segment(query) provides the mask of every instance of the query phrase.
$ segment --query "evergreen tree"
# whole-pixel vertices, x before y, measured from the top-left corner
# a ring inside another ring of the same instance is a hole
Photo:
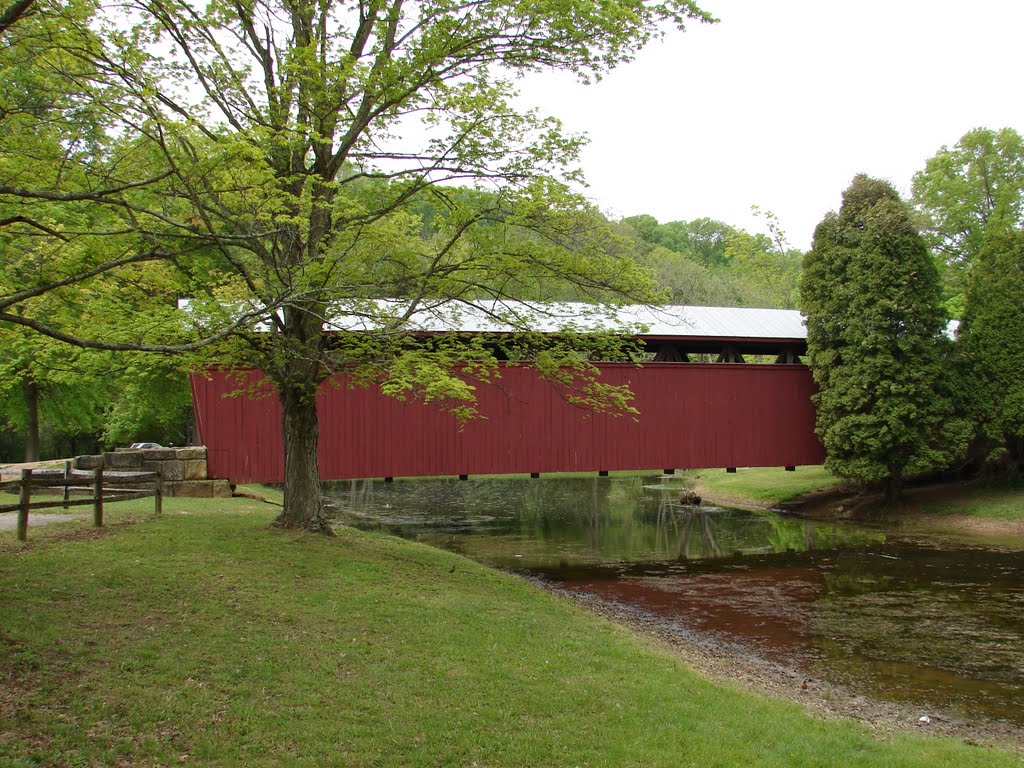
[[[989,233],[977,256],[968,289],[966,310],[959,334],[960,344],[965,356],[971,390],[970,407],[985,453],[992,459],[1003,460],[1011,471],[1016,471],[1024,460],[1024,379],[1020,376],[1024,368],[1024,232],[1010,229]]]
[[[965,444],[969,430],[963,420],[953,418],[953,405],[942,376],[946,347],[938,272],[904,202],[888,183],[859,174],[845,192],[839,214],[829,213],[816,228],[812,249],[805,258],[801,284],[801,303],[807,319],[809,360],[819,391],[815,398],[818,411],[817,432],[827,450],[826,466],[841,477],[867,482],[884,482],[888,502],[897,499],[906,476],[947,466]]]

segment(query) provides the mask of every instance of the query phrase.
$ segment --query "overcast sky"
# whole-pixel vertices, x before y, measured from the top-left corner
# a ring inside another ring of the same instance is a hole
[[[1024,133],[1024,100],[1022,96],[1024,4],[1011,0],[974,0],[970,3],[941,0],[861,0],[855,3],[826,0],[706,0],[700,4],[722,21],[714,26],[693,25],[684,33],[672,33],[596,85],[584,86],[561,74],[537,75],[520,83],[524,101],[562,119],[568,130],[587,133],[592,141],[582,157],[591,197],[604,212],[616,218],[647,212],[662,222],[709,217],[754,231],[765,229],[750,213],[752,203],[776,212],[793,246],[808,249],[815,225],[827,211],[839,208],[841,194],[857,172],[889,179],[904,196],[909,193],[911,177],[943,145],[952,145],[972,127],[1012,127]]]

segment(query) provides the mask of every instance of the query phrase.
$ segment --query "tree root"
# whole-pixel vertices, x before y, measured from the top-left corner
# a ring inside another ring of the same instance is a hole
[[[305,521],[296,521],[289,519],[282,513],[270,524],[276,528],[291,530],[298,530],[330,536],[335,536],[335,533],[327,520],[321,516],[318,516]]]

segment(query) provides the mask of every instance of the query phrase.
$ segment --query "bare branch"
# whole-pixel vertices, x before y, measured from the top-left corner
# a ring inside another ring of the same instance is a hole
[[[0,219],[0,228],[9,226],[20,223],[25,224],[68,243],[69,238],[63,234],[35,220],[25,216],[15,216],[4,219]]]
[[[63,192],[41,189],[27,189],[0,184],[0,194],[25,199],[32,199],[62,202],[99,201],[109,202],[111,198],[130,190],[148,186],[168,178],[174,174],[174,170],[170,170],[153,177],[109,188],[79,192]]]

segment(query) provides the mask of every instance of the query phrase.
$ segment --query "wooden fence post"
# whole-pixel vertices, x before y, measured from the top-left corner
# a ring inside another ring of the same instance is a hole
[[[71,469],[72,461],[65,461],[64,466],[64,487],[63,492],[64,510],[69,509],[70,489],[69,484],[72,476]]]
[[[100,467],[95,470],[95,478],[93,486],[94,500],[94,527],[102,527],[103,523],[103,468]]]
[[[163,489],[162,476],[162,472],[158,471],[155,482],[155,491],[154,498],[155,514],[158,515],[162,514]]]
[[[23,469],[21,473],[21,479],[18,518],[17,521],[17,539],[24,542],[27,538],[28,515],[31,497],[31,487],[32,469]]]

